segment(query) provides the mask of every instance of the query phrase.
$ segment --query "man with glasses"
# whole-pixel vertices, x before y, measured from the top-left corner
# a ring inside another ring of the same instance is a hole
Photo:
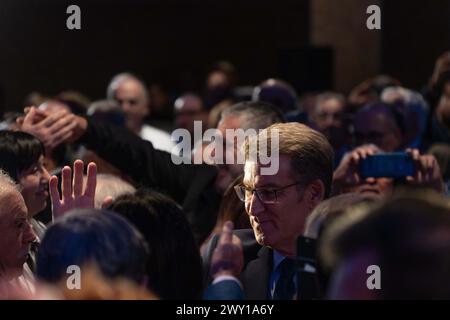
[[[22,130],[33,134],[42,141],[46,141],[52,146],[69,139],[81,143],[115,166],[139,185],[157,189],[170,196],[181,205],[189,221],[197,241],[200,245],[209,236],[215,225],[222,195],[228,186],[243,170],[243,165],[235,163],[218,165],[196,164],[175,164],[170,154],[155,149],[152,142],[143,141],[127,130],[105,123],[98,122],[68,113],[56,121],[52,120],[48,114],[35,108],[30,108],[25,118]],[[226,134],[227,129],[263,129],[274,123],[284,121],[283,117],[276,108],[270,105],[258,102],[242,102],[228,108],[221,116],[218,129],[222,134]],[[237,152],[238,148],[234,142],[232,149],[226,151]],[[48,127],[41,125],[42,121],[52,122]],[[62,136],[72,129],[70,137]],[[227,144],[235,141],[224,138]]]
[[[107,94],[108,99],[115,100],[120,106],[126,117],[126,124],[127,128],[145,140],[152,142],[155,148],[163,151],[172,152],[173,148],[175,144],[168,133],[144,123],[145,118],[150,114],[150,100],[148,91],[144,83],[138,78],[132,74],[128,73],[122,73],[115,76],[108,85]]]
[[[259,157],[249,157],[249,147],[250,141],[244,146],[246,158],[243,183],[235,187],[238,196],[244,203],[253,230],[238,230],[234,233],[242,240],[244,255],[244,268],[240,278],[247,299],[293,299],[296,293],[295,280],[295,270],[292,258],[296,256],[296,240],[303,232],[306,219],[316,205],[329,196],[330,192],[333,170],[333,150],[324,136],[318,132],[298,123],[289,123],[285,124],[274,124],[252,139],[257,139],[260,144],[265,137],[271,137],[271,130],[278,130],[279,138],[279,171],[273,175],[264,175],[262,169],[270,164],[264,165],[253,160]],[[213,238],[210,243],[204,256],[206,267],[217,239]]]

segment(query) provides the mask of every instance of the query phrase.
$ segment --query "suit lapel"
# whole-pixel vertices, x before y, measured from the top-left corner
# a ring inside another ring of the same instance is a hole
[[[266,300],[268,297],[268,285],[270,274],[272,270],[273,258],[273,251],[266,247],[262,247],[258,253],[258,257],[248,263],[244,271],[243,270],[242,278],[246,299],[253,300]]]

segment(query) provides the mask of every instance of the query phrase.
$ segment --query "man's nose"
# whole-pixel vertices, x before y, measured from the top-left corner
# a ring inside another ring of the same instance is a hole
[[[23,242],[26,244],[34,242],[37,238],[37,236],[31,224],[27,221],[26,223],[27,225],[25,229],[24,235],[23,238]]]
[[[132,110],[132,106],[129,102],[125,101],[124,100],[121,104],[121,107],[124,113],[127,113],[131,111]]]
[[[365,180],[366,183],[369,184],[375,184],[376,182],[376,178],[371,177],[367,177]]]
[[[44,181],[44,183],[48,183],[50,179],[50,175],[46,168],[44,167],[43,166],[43,171],[42,178]]]
[[[264,213],[265,208],[263,203],[256,194],[257,193],[253,193],[251,196],[251,197],[247,202],[246,207],[247,205],[247,212],[252,215],[255,216],[259,216],[263,211]]]

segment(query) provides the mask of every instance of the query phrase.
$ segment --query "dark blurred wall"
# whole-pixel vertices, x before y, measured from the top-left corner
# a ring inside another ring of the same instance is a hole
[[[381,35],[385,30],[380,31],[376,30],[368,30],[366,27],[366,21],[368,17],[366,10],[368,6],[373,4],[380,5],[381,0],[341,0],[337,1],[325,0],[311,0],[310,4],[311,12],[310,24],[311,40],[312,45],[317,46],[331,46],[334,50],[334,88],[339,91],[346,92],[350,91],[353,86],[364,79],[377,73],[380,69],[381,41]]]
[[[300,47],[308,44],[308,0],[260,0],[194,1],[179,0],[147,1],[128,0],[118,1],[91,0],[79,1],[53,0],[0,0],[0,40],[3,44],[0,53],[0,85],[4,88],[7,110],[20,109],[26,96],[32,89],[52,95],[63,89],[79,90],[95,100],[104,97],[108,81],[115,74],[122,71],[136,72],[148,82],[157,81],[168,87],[176,90],[201,89],[207,68],[218,59],[228,59],[239,68],[241,84],[256,83],[267,77],[276,75],[278,68],[277,55],[280,49]],[[75,3],[81,7],[82,30],[77,31],[66,30],[66,7]]]
[[[346,92],[357,83],[379,72],[391,73],[409,87],[418,88],[429,78],[436,57],[450,47],[450,1],[444,0],[423,1],[341,0],[229,0],[225,1],[181,0],[149,1],[141,0],[0,0],[0,40],[2,45],[0,52],[0,108],[3,101],[7,110],[20,109],[27,94],[35,90],[51,95],[66,89],[79,90],[93,99],[104,98],[107,83],[114,74],[125,70],[140,74],[148,83],[156,81],[177,92],[188,89],[201,89],[207,69],[214,62],[220,59],[228,59],[236,65],[239,71],[241,84],[255,84],[268,77],[283,75],[298,86],[308,89],[323,86]],[[380,4],[382,8],[382,31],[370,31],[365,28],[366,15],[365,10],[369,4]],[[74,3],[81,7],[82,31],[70,31],[66,29],[66,7]],[[311,51],[310,46],[324,47],[325,50]]]
[[[434,62],[439,55],[450,48],[450,1],[446,0],[420,1],[385,1],[383,3],[383,10],[384,14],[383,21],[382,50],[382,71],[389,73],[401,80],[405,86],[419,89],[430,77],[434,67]]]

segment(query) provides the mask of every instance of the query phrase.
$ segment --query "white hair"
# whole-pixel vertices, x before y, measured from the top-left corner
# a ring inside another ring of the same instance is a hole
[[[100,209],[102,205],[103,201],[107,196],[111,196],[114,200],[118,197],[125,194],[133,194],[136,190],[132,185],[119,177],[111,174],[97,174],[97,182],[95,198],[95,208]]]
[[[138,82],[141,86],[146,100],[150,99],[149,98],[149,93],[146,86],[144,82],[136,76],[131,73],[126,72],[115,75],[110,82],[107,89],[107,98],[110,99],[114,99],[115,93],[119,86],[125,82],[130,80]]]
[[[14,190],[20,192],[20,186],[16,183],[14,181],[6,172],[0,169],[0,194],[6,192],[4,191]]]

